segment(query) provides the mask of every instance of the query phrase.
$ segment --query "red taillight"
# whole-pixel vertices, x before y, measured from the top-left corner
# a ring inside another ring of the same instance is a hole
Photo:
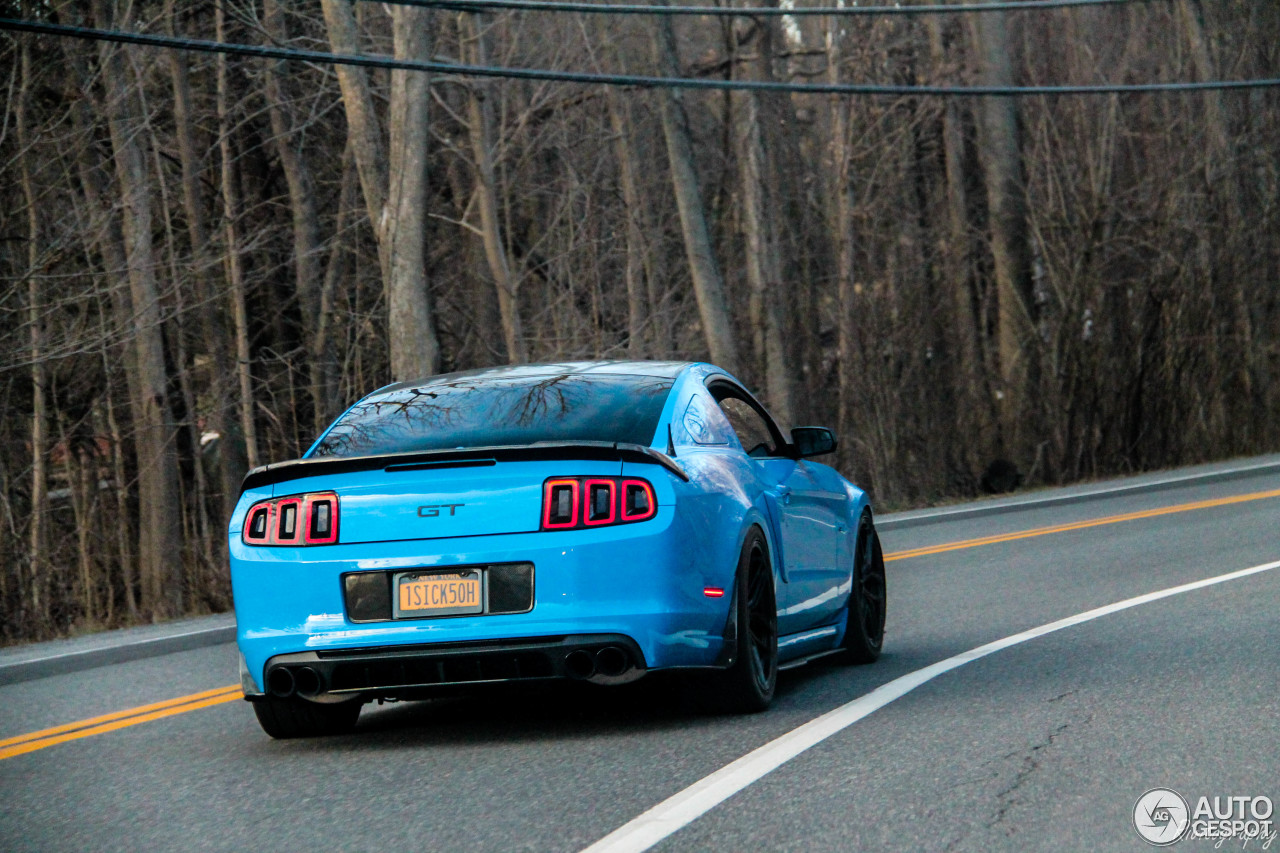
[[[297,544],[301,537],[301,530],[300,517],[303,500],[299,497],[280,499],[276,504],[274,514],[276,518],[275,533],[275,544]]]
[[[597,527],[642,521],[652,518],[657,514],[656,496],[652,485],[644,480],[632,478],[590,477],[565,477],[546,480],[543,489],[542,530],[563,530],[587,527]]]
[[[271,539],[271,527],[273,503],[269,501],[252,506],[246,516],[245,526],[242,535],[243,541],[250,544],[268,544]]]
[[[339,502],[336,494],[329,492],[290,496],[262,501],[249,508],[242,533],[242,540],[249,545],[312,545],[337,543],[338,537]]]
[[[623,499],[621,517],[624,522],[640,521],[652,518],[656,513],[656,500],[652,486],[647,481],[635,479],[622,480]]]
[[[568,529],[577,526],[580,487],[577,479],[564,478],[549,480],[544,483],[543,515],[542,522],[544,529]]]
[[[618,514],[616,497],[617,487],[613,480],[603,479],[591,479],[584,482],[584,506],[583,523],[588,526],[600,526],[614,523]]]
[[[337,495],[330,493],[305,495],[305,522],[304,531],[306,544],[312,545],[337,543],[338,534],[338,506]]]

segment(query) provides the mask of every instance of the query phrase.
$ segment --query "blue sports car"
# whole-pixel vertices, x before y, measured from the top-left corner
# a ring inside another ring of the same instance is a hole
[[[576,679],[608,685],[630,682],[652,671],[689,669],[722,706],[738,711],[762,711],[772,700],[778,670],[833,652],[863,664],[877,659],[883,639],[886,593],[883,559],[866,495],[831,468],[809,460],[835,450],[835,436],[823,427],[796,427],[787,438],[755,397],[724,371],[706,363],[592,362],[483,369],[394,384],[364,397],[338,418],[301,458],[250,471],[228,531],[243,690],[265,731],[275,737],[313,736],[350,730],[367,700],[421,698],[443,689],[494,682]]]

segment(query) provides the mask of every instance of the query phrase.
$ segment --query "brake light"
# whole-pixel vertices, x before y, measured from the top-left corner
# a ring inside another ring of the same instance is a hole
[[[656,514],[656,500],[652,486],[645,480],[629,479],[622,482],[624,497],[621,516],[623,521],[638,521],[650,518]]]
[[[606,479],[591,479],[584,482],[584,506],[583,523],[588,526],[600,526],[614,523],[618,514],[616,497],[618,489],[615,481]]]
[[[544,529],[568,529],[577,526],[580,487],[578,479],[555,479],[544,482],[543,517],[542,521]]]
[[[305,495],[305,534],[306,544],[332,544],[337,542],[338,529],[337,522],[337,496],[331,493]]]
[[[588,527],[600,527],[648,520],[657,514],[656,496],[652,485],[644,480],[633,478],[591,477],[564,477],[545,480],[543,489],[542,530],[564,530]]]
[[[281,500],[277,502],[275,513],[277,520],[275,531],[277,544],[296,544],[300,537],[299,515],[302,503],[301,498],[295,497]]]
[[[339,502],[336,494],[329,492],[297,495],[260,501],[249,508],[242,533],[242,542],[251,545],[268,545],[291,546],[333,544],[338,541]]]

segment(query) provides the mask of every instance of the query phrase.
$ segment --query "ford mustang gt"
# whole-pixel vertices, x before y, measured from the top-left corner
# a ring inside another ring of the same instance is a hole
[[[364,397],[338,418],[300,459],[257,468],[248,474],[228,532],[242,687],[266,733],[278,738],[340,733],[354,727],[363,703],[375,699],[413,699],[482,683],[574,679],[615,686],[661,670],[697,670],[688,677],[728,710],[759,711],[770,705],[778,670],[835,652],[858,664],[877,659],[883,640],[886,594],[883,559],[866,495],[831,468],[810,459],[833,452],[837,440],[827,428],[799,427],[784,435],[765,408],[734,377],[707,363],[595,362],[492,368],[394,384]]]

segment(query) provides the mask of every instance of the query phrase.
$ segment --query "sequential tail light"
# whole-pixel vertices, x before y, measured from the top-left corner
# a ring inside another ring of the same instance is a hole
[[[305,540],[308,545],[331,544],[337,543],[338,531],[337,496],[331,493],[305,495]]]
[[[621,482],[624,497],[621,518],[624,522],[644,520],[653,517],[656,513],[656,499],[653,488],[647,481],[636,479],[628,479]]]
[[[260,501],[249,508],[242,532],[242,541],[249,545],[297,546],[332,544],[338,542],[339,502],[336,493],[324,492],[289,496]]]
[[[657,504],[654,489],[648,481],[635,478],[589,477],[565,477],[545,480],[543,488],[542,530],[564,530],[607,526],[644,521],[653,518],[657,513]]]
[[[300,497],[281,499],[277,504],[275,513],[277,520],[275,531],[277,544],[297,544],[301,536],[299,519],[302,502]]]
[[[585,506],[583,521],[586,526],[602,526],[614,523],[618,514],[616,495],[618,490],[615,481],[604,479],[585,480],[584,486]]]
[[[246,543],[266,543],[270,540],[272,508],[271,502],[265,502],[253,506],[247,514],[245,526],[242,537]]]
[[[542,524],[544,529],[569,529],[578,526],[580,485],[579,480],[575,478],[550,479],[544,483]]]

